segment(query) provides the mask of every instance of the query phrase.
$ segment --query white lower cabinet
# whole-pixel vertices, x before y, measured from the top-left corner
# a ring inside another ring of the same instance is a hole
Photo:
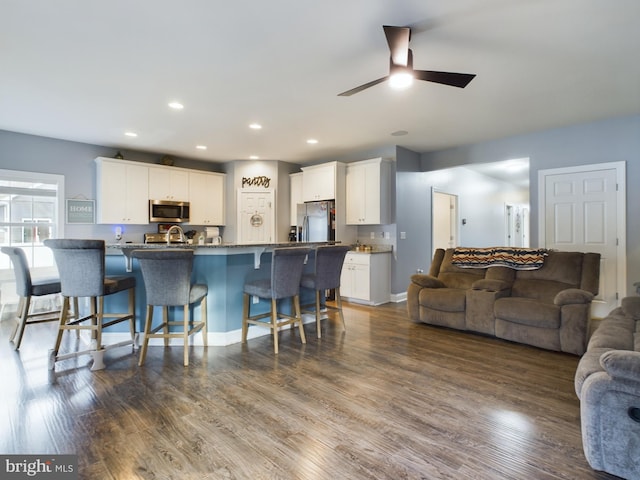
[[[379,305],[390,302],[390,263],[391,257],[389,252],[378,253],[347,252],[341,275],[340,294],[345,300],[370,305]]]

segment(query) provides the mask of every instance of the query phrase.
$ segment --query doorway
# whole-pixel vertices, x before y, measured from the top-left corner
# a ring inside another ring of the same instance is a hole
[[[432,241],[433,253],[438,248],[452,248],[458,246],[458,230],[457,226],[458,210],[458,199],[457,195],[447,193],[438,191],[432,188]]]

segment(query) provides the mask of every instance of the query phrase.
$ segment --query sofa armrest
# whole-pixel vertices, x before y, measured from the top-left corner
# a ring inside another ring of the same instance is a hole
[[[572,288],[573,289],[566,289],[561,291],[555,296],[554,300],[554,304],[560,306],[572,304],[586,304],[591,302],[594,297],[593,293],[584,290]]]
[[[474,290],[481,290],[493,292],[501,292],[510,289],[511,285],[510,283],[505,281],[494,279],[481,279],[473,283],[472,288]]]
[[[432,276],[424,274],[415,274],[411,276],[411,282],[423,288],[444,288],[445,284],[440,280]]]
[[[621,350],[612,350],[602,354],[600,358],[600,363],[607,373],[614,379],[625,379],[640,382],[640,352]]]

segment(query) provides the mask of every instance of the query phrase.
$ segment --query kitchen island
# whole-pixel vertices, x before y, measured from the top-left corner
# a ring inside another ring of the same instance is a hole
[[[191,245],[187,244],[139,244],[127,243],[106,245],[106,274],[111,275],[132,275],[136,277],[136,314],[138,330],[142,331],[146,308],[146,298],[143,280],[139,265],[130,255],[131,251],[138,249],[178,248],[193,249],[195,253],[192,282],[206,284],[209,288],[207,305],[208,323],[208,345],[228,345],[241,341],[243,287],[246,276],[258,269],[266,275],[270,275],[271,252],[274,248],[307,246],[312,247],[337,243],[335,242],[301,243],[292,242],[288,243],[254,244]],[[257,304],[252,305],[252,313],[265,312],[269,310],[269,303],[261,299]],[[313,303],[313,292],[301,290],[301,304]],[[260,328],[249,328],[249,338],[267,334],[269,330]],[[305,272],[311,272],[313,268],[313,249],[305,267]],[[106,300],[125,304],[126,299],[114,298]],[[201,342],[201,336],[195,335],[194,340],[196,345]],[[111,335],[127,335],[123,331]],[[108,330],[103,335],[110,335]],[[112,304],[113,309],[118,307]]]

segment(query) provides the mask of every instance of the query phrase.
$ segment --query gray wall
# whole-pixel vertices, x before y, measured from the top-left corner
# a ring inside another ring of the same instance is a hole
[[[632,284],[640,280],[640,215],[636,214],[640,202],[640,115],[634,115],[517,136],[429,153],[420,154],[420,170],[425,171],[437,170],[459,165],[492,162],[517,158],[530,157],[530,169],[531,245],[536,247],[538,239],[538,170],[621,161],[626,161],[627,225],[626,243],[627,247],[627,295],[636,291]],[[398,277],[404,275],[407,279],[412,270],[397,272]]]
[[[94,159],[101,156],[114,157],[118,149],[11,132],[0,130],[0,168],[5,169],[45,173],[62,174],[65,178],[65,198],[75,198],[96,199],[96,168]],[[70,238],[97,238],[109,241],[114,241],[114,225],[65,225],[65,237]],[[207,171],[222,172],[223,164],[213,163],[175,157],[175,166]],[[124,157],[128,160],[157,164],[164,155],[128,150],[120,150]],[[144,233],[154,230],[148,225],[124,225],[123,241],[142,241]]]

